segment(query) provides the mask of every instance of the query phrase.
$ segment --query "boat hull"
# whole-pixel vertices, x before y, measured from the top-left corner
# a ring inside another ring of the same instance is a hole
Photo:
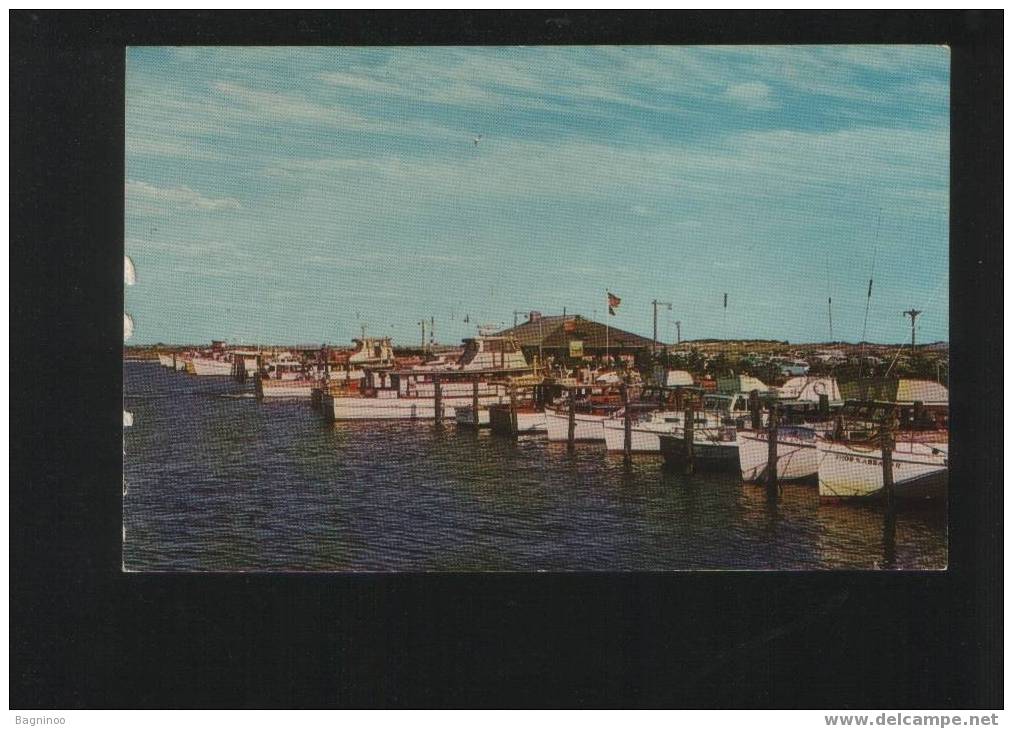
[[[189,369],[194,375],[201,376],[231,376],[233,369],[232,363],[227,361],[193,358],[189,360]]]
[[[708,439],[694,437],[693,456],[694,467],[703,470],[726,471],[737,471],[739,467],[739,450],[737,441],[725,442],[714,442]],[[687,462],[684,440],[681,434],[665,434],[660,437],[660,450],[667,466],[683,467]]]
[[[822,499],[865,499],[878,498],[883,495],[883,464],[881,451],[873,448],[857,448],[847,443],[820,439],[817,444],[819,459],[819,494]],[[907,500],[937,499],[945,498],[948,487],[948,447],[941,443],[898,443],[892,455],[895,498]]]
[[[321,395],[323,412],[328,419],[336,421],[351,420],[435,420],[435,398],[417,397],[342,397],[324,393]],[[443,417],[449,419],[456,418],[456,407],[470,407],[474,401],[470,397],[446,397],[442,399]],[[486,395],[479,398],[479,406],[501,403],[501,395]]]
[[[546,420],[544,412],[519,409],[516,413],[517,434],[534,434],[546,432]],[[514,435],[510,417],[510,410],[508,406],[498,406],[489,409],[490,417],[490,425],[493,432],[506,435]]]
[[[164,367],[171,369],[174,369],[173,356],[169,355],[159,354],[158,357],[159,364]]]
[[[483,428],[489,427],[490,423],[490,414],[489,409],[478,407],[477,422],[473,406],[469,404],[455,408],[455,421],[460,427]]]
[[[815,432],[802,429],[779,430],[777,449],[777,479],[783,481],[817,479],[819,464]],[[743,480],[750,481],[763,481],[767,478],[769,447],[767,431],[755,431],[753,432],[738,432],[737,437],[740,469]]]
[[[604,434],[602,424],[606,417],[581,413],[575,413],[574,441],[604,441]],[[555,442],[568,442],[569,413],[559,413],[547,410],[544,415],[548,440]]]
[[[317,382],[295,380],[291,381],[281,380],[262,380],[258,379],[256,385],[257,396],[264,399],[310,399]]]
[[[632,423],[631,428],[631,451],[638,453],[660,453],[660,431],[647,429]],[[603,421],[603,432],[607,451],[625,451],[625,425],[621,417]],[[673,426],[670,432],[675,430]]]

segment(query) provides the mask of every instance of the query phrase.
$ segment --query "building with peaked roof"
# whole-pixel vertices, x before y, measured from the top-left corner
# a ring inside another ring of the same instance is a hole
[[[609,355],[631,357],[641,352],[650,352],[654,343],[651,339],[611,326],[576,315],[542,316],[533,311],[527,321],[517,326],[498,332],[497,336],[515,337],[529,359],[541,351],[544,356],[576,358],[605,355],[607,346]]]

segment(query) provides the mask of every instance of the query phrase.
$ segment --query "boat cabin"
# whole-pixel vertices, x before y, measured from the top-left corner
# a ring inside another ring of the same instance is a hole
[[[461,369],[469,371],[482,370],[519,370],[528,369],[529,365],[517,339],[509,336],[483,336],[463,340],[465,347],[458,364]]]

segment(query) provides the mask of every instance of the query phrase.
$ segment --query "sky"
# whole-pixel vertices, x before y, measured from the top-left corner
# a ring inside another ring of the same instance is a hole
[[[515,311],[606,318],[606,290],[622,298],[610,325],[652,336],[652,299],[667,303],[658,312],[658,339],[675,342],[677,320],[684,338],[757,338],[809,342],[830,340],[827,297],[831,297],[834,340],[899,343],[911,338],[905,309],[919,308],[918,341],[948,340],[949,51],[938,46],[588,47],[182,48],[133,47],[127,51],[125,249],[137,268],[137,284],[126,289],[126,308],[136,323],[130,344],[203,342],[346,343],[363,331],[409,345],[421,340],[419,320],[434,318],[436,340],[449,344],[476,333],[477,324],[512,326]],[[868,278],[875,280],[866,320]]]

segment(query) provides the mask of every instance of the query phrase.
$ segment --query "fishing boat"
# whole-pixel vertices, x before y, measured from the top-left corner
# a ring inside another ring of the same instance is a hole
[[[694,466],[702,470],[735,471],[739,468],[738,432],[734,426],[693,428],[693,458]],[[687,462],[688,452],[684,430],[659,434],[660,451],[667,466],[684,466]]]
[[[777,446],[776,475],[778,481],[798,481],[816,478],[819,464],[817,449],[817,429],[810,427],[790,425],[777,427]],[[746,481],[762,481],[767,478],[769,455],[769,431],[761,429],[754,431],[739,431],[737,435],[741,476]]]
[[[230,354],[232,361],[232,369],[231,374],[238,382],[245,382],[249,379],[253,378],[258,374],[260,358],[264,354],[258,350],[233,350]]]
[[[546,387],[546,378],[537,373],[523,376],[510,378],[504,383],[512,396],[506,403],[481,406],[477,409],[478,415],[477,427],[490,427],[495,433],[508,436],[543,433],[546,429],[544,401],[550,389]],[[467,427],[476,427],[474,406],[465,406],[457,411],[457,422]]]
[[[509,404],[490,405],[487,409],[490,427],[493,432],[508,435],[520,435],[545,433],[547,427],[545,410],[532,403],[520,403],[514,407],[513,414]],[[512,419],[516,418],[516,426]]]
[[[485,428],[490,426],[490,411],[488,407],[480,407],[476,409],[470,404],[455,406],[455,421],[458,426],[472,428]]]
[[[192,353],[189,357],[184,359],[186,372],[198,376],[228,376],[232,374],[232,361],[231,354],[227,351],[224,340],[213,340],[210,348]]]
[[[230,359],[222,358],[218,359],[205,356],[194,356],[186,361],[186,370],[192,374],[199,376],[230,376],[232,373],[232,363]]]
[[[566,442],[570,440],[569,434],[571,401],[574,430],[573,441],[601,441],[605,438],[602,423],[622,407],[622,403],[614,385],[610,383],[597,383],[590,385],[571,387],[565,401],[551,405],[546,405],[544,414],[546,431],[549,442]]]
[[[506,378],[532,372],[516,339],[512,337],[481,336],[464,340],[464,351],[457,362],[436,367],[431,364],[420,365],[404,370],[364,368],[365,375],[357,390],[321,393],[322,410],[329,420],[387,419],[427,420],[436,418],[438,393],[443,417],[455,418],[457,406],[489,405],[505,402],[507,394]]]
[[[749,395],[742,392],[728,395],[714,394],[701,394],[698,388],[683,388],[675,393],[681,395],[696,395],[701,406],[694,409],[694,423],[702,428],[715,428],[723,426],[732,426],[738,429],[746,428],[750,425]],[[637,413],[631,425],[631,451],[642,453],[659,453],[661,447],[659,436],[666,433],[681,434],[684,425],[686,412],[681,406],[681,402],[677,402],[674,408],[664,407],[653,412]],[[614,415],[602,421],[603,435],[608,451],[625,451],[625,418],[621,410]],[[671,397],[666,403],[671,405]]]
[[[376,372],[396,368],[398,361],[395,356],[391,338],[385,337],[379,338],[364,337],[351,340],[354,346],[352,350],[341,350],[325,347],[318,352],[316,369],[320,374],[309,391],[313,409],[322,409],[324,393],[329,392],[334,396],[357,396],[360,391],[360,385],[366,376],[367,368]]]
[[[884,484],[882,449],[878,444],[852,441],[837,441],[827,438],[817,440],[819,489],[820,499],[870,499],[882,496]],[[945,439],[945,433],[938,433],[928,437],[914,438],[900,433],[891,451],[894,497],[903,500],[916,500],[945,498],[948,486],[948,444]]]
[[[159,364],[163,367],[171,369],[174,369],[174,355],[170,354],[163,354],[159,353],[158,358]]]
[[[263,399],[270,398],[310,398],[312,389],[318,381],[302,360],[286,352],[277,357],[262,363],[255,381],[255,388],[257,396]]]
[[[819,492],[821,499],[869,499],[881,496],[884,488],[884,440],[889,442],[894,497],[903,500],[944,499],[948,486],[948,395],[941,385],[929,382],[937,387],[908,387],[908,392],[935,397],[929,406],[922,402],[847,401],[833,432],[817,438]],[[884,439],[884,428],[889,428],[889,439]]]

